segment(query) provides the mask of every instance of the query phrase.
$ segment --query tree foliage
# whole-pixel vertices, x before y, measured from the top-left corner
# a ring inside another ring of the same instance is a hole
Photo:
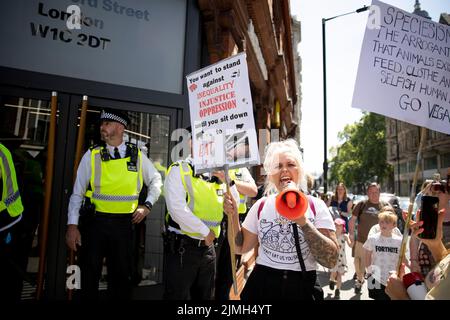
[[[330,177],[330,181],[336,183],[343,182],[348,186],[360,189],[369,182],[376,180],[381,183],[386,179],[390,170],[389,165],[386,160],[385,120],[385,117],[374,113],[365,113],[359,122],[346,126],[342,132],[339,132],[338,136],[342,144],[336,148],[335,157],[331,160]]]

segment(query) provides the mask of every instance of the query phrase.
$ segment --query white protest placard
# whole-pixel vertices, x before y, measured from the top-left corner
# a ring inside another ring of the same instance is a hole
[[[255,165],[259,164],[259,154],[253,112],[253,108],[245,53],[240,53],[186,76],[188,89],[192,132],[192,141],[194,165],[196,173],[222,168],[226,163],[231,168]]]
[[[371,7],[362,47],[352,103],[352,107],[358,108],[445,133],[450,135],[450,27],[402,10],[379,1],[374,0]]]

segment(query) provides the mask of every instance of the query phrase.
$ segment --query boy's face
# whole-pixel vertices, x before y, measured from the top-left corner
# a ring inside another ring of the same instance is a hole
[[[395,228],[396,224],[387,220],[379,220],[380,231],[383,232],[389,232],[393,230]]]

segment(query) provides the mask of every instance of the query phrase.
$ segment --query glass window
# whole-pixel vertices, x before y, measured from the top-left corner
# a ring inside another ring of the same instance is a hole
[[[416,164],[416,160],[412,160],[408,162],[408,171],[411,172],[415,172]]]
[[[45,176],[46,152],[50,120],[50,101],[46,100],[30,99],[22,97],[0,96],[0,142],[8,148],[11,153],[14,163],[18,185],[24,210],[22,214],[21,225],[23,229],[19,240],[21,249],[16,254],[17,261],[13,261],[24,279],[22,295],[22,299],[27,300],[34,299],[35,293],[35,285],[34,280],[38,271],[39,259],[38,254],[39,243],[38,227],[43,209],[44,186],[43,181]]]
[[[407,163],[405,162],[406,163],[401,163],[400,166],[400,173],[407,173]]]
[[[411,189],[409,182],[407,181],[401,181],[401,186],[400,191],[401,189],[400,196],[407,196],[409,195],[410,187]]]
[[[12,97],[3,97],[4,104],[1,107],[1,120],[0,118],[2,138],[9,140],[14,139],[21,142],[20,147],[24,149],[43,150],[47,144],[50,113],[50,101]]]
[[[426,158],[424,158],[424,170],[428,170],[437,169],[437,158],[435,155],[434,157]]]
[[[164,227],[165,205],[166,204],[162,193],[160,197],[153,207],[151,213],[146,219],[145,223],[138,224],[135,229],[134,258],[133,282],[140,286],[162,283],[163,275],[163,244],[161,235],[161,231]],[[130,123],[124,133],[124,141],[128,141],[136,144],[145,155],[150,158],[156,168],[161,175],[164,181],[165,174],[169,161],[169,143],[170,117],[165,115],[128,111],[128,116],[130,119]],[[93,106],[89,106],[86,122],[85,149],[96,144],[101,143],[99,129],[99,119],[101,108]],[[140,195],[140,204],[145,201],[147,189],[144,187]],[[105,287],[106,283],[101,281],[100,288]]]
[[[441,155],[441,168],[445,168],[450,167],[450,153],[446,153],[446,154]]]

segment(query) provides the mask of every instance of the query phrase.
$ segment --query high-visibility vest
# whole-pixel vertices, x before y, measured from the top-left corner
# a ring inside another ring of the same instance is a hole
[[[163,166],[160,162],[153,162],[153,164],[155,168],[160,174],[163,181],[164,182],[166,176],[167,168]],[[164,188],[161,188],[161,192],[160,196],[163,197],[164,197]]]
[[[239,195],[239,200],[238,213],[241,214],[245,214],[247,211],[247,196],[240,194]],[[239,176],[241,169],[239,168],[235,169],[230,169],[229,172],[230,179],[235,180],[240,180],[236,178],[237,173]]]
[[[195,177],[191,166],[185,161],[179,161],[170,166],[167,173],[169,174],[174,167],[179,167],[181,179],[187,196],[187,204],[193,214],[201,220],[208,228],[214,232],[217,239],[220,234],[220,225],[223,218],[223,202],[224,184],[213,183],[206,181],[200,177]],[[203,237],[200,233],[190,233],[183,230],[179,230],[184,234],[200,238]]]
[[[2,195],[0,205],[0,212],[6,210],[10,216],[14,218],[18,216],[22,213],[24,209],[22,203],[17,182],[16,174],[13,160],[10,152],[4,145],[0,143],[0,165],[2,185]]]
[[[156,170],[160,172],[161,176],[164,179],[165,178],[167,169],[159,162],[153,162],[153,164],[156,169]]]
[[[141,151],[137,150],[136,164],[131,162],[131,155],[124,158],[102,161],[101,155],[103,146],[99,146],[91,149],[91,172],[90,185],[92,190],[86,191],[86,196],[90,198],[95,207],[96,211],[107,213],[125,214],[134,212],[138,205],[139,194],[143,185]]]

